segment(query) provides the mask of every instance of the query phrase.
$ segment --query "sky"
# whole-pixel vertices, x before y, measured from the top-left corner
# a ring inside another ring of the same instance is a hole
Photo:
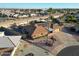
[[[79,3],[0,3],[0,8],[79,8]]]

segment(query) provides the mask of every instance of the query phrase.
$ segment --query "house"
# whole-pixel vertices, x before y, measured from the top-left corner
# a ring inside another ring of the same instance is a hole
[[[20,18],[29,17],[28,13],[27,15],[24,14],[22,15],[17,16]]]
[[[32,38],[36,38],[47,35],[48,33],[47,29],[44,27],[36,24],[36,26],[35,24],[36,28],[32,34],[32,36],[31,34]]]
[[[53,32],[59,32],[60,30],[60,26],[58,24],[54,24],[53,27]]]
[[[75,23],[64,23],[65,25],[63,26],[68,27],[73,27],[77,24]]]
[[[62,17],[64,14],[54,14],[53,17],[56,18]]]
[[[10,55],[13,56],[20,42],[21,36],[7,36],[3,35],[5,36],[0,36],[0,55],[3,56],[1,55],[5,56],[9,55],[8,56]]]
[[[42,26],[44,25],[40,23],[41,24],[37,23],[39,24],[30,25],[24,26],[23,29],[24,33],[28,34],[27,35],[27,37],[34,39],[40,37],[40,36],[44,36],[47,35],[48,31],[45,27],[47,25]]]
[[[37,16],[37,14],[33,13],[29,14],[32,16]]]
[[[19,15],[20,14],[14,14],[13,17],[17,18]]]
[[[78,31],[78,25],[75,23],[67,23],[65,24],[65,28],[66,28],[71,31],[73,32]]]
[[[47,22],[47,21],[43,19],[39,21],[46,22]]]

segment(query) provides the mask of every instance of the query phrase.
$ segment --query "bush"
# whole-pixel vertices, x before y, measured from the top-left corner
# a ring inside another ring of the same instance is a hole
[[[19,35],[21,34],[13,30],[5,28],[6,27],[0,27],[0,31],[4,31],[5,33],[5,35]]]
[[[67,16],[67,19],[65,21],[68,23],[72,22],[76,23],[77,21],[76,17],[71,15]]]

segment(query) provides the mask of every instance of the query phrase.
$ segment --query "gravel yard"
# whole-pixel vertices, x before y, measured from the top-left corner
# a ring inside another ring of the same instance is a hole
[[[53,55],[49,52],[39,47],[29,43],[25,41],[21,41],[21,43],[18,48],[15,54],[15,56],[24,56],[30,53],[33,53],[35,57],[36,56],[49,56]]]

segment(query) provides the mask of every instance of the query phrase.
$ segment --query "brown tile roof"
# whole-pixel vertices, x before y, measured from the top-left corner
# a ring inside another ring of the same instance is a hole
[[[38,25],[37,24],[36,28],[32,34],[33,39],[34,38],[46,35],[48,32],[45,27]]]

